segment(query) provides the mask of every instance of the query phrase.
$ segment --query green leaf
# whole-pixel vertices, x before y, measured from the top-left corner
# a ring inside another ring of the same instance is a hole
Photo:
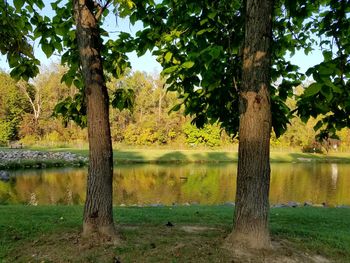
[[[113,107],[118,109],[121,111],[124,109],[129,109],[131,112],[133,109],[135,98],[135,94],[134,90],[130,89],[118,89],[114,92],[112,101],[111,103]]]
[[[222,48],[220,46],[216,46],[216,47],[211,48],[209,52],[209,53],[212,57],[214,59],[218,58],[220,55]]]
[[[208,14],[208,16],[210,19],[214,19],[217,14],[217,12],[216,11],[212,11],[212,12]]]
[[[171,59],[173,55],[172,52],[170,52],[170,51],[166,53],[164,57],[165,61],[168,63]]]
[[[198,37],[199,36],[203,34],[209,30],[207,29],[203,29],[201,30],[196,33]]]
[[[313,74],[315,70],[315,68],[313,67],[309,68],[305,73],[307,76],[311,76],[311,74]]]
[[[181,106],[181,104],[177,104],[171,108],[168,113],[169,113],[180,110]]]
[[[328,103],[329,102],[332,100],[333,96],[332,90],[331,90],[329,86],[324,85],[321,90],[322,95],[324,95]]]
[[[14,0],[14,2],[13,2],[15,7],[16,7],[17,10],[19,10],[23,7],[24,3],[24,0]]]
[[[208,19],[206,18],[202,20],[201,19],[200,24],[201,26],[208,22]]]
[[[334,71],[334,69],[330,67],[327,67],[322,65],[322,66],[319,67],[319,73],[324,76],[328,76],[332,74]],[[329,64],[328,62],[327,64]]]
[[[326,79],[324,82],[326,85],[330,87],[333,91],[333,92],[341,94],[342,92],[343,94],[343,90],[332,82],[330,79]]]
[[[162,74],[169,74],[175,72],[178,68],[180,66],[176,65],[174,66],[172,66],[167,68],[162,71]]]
[[[304,97],[308,97],[312,96],[316,94],[321,90],[322,87],[323,86],[317,83],[313,83],[308,87],[306,88],[304,93]]]
[[[42,49],[45,54],[48,58],[52,55],[54,51],[54,47],[50,44],[46,43],[42,43],[42,45],[41,43]]]
[[[330,51],[323,51],[322,53],[325,61],[328,61],[332,59],[332,52]]]
[[[188,69],[193,67],[195,63],[192,61],[188,61],[184,63],[180,66],[183,68]]]
[[[316,131],[320,129],[323,125],[323,123],[321,119],[320,121],[318,121],[316,125],[315,125],[313,129]]]

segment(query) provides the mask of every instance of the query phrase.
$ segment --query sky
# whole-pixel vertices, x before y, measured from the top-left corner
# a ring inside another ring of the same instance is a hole
[[[139,22],[132,26],[128,19],[124,19],[118,18],[117,21],[115,15],[109,14],[105,21],[103,26],[105,30],[109,32],[111,38],[116,39],[120,31],[126,32],[134,35],[138,30],[142,28],[142,24]],[[132,52],[127,54],[129,58],[133,71],[144,71],[152,74],[161,72],[162,69],[160,65],[156,60],[156,57],[152,56],[150,52],[147,52],[143,57],[137,57],[136,52]],[[303,51],[299,51],[291,58],[291,62],[299,66],[301,70],[301,72],[305,72],[308,68],[321,62],[323,58],[320,48],[316,47],[313,52],[306,56]],[[42,66],[46,67],[53,63],[59,63],[60,59],[59,55],[55,54],[48,59],[44,53],[40,49],[37,41],[34,45],[34,49],[35,55],[41,62]],[[0,55],[0,69],[7,71],[9,71],[8,63],[5,56]],[[46,0],[46,6],[44,10],[45,14],[49,16],[49,17],[53,15],[53,13],[48,4],[51,1]]]

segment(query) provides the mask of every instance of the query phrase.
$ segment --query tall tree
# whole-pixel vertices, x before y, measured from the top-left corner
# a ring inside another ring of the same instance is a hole
[[[265,248],[269,246],[270,242],[268,227],[269,195],[270,173],[270,137],[272,124],[271,117],[271,101],[269,88],[271,80],[270,74],[271,60],[272,22],[273,0],[247,0],[245,10],[245,34],[243,54],[242,80],[239,93],[239,110],[240,114],[239,131],[239,141],[238,164],[237,183],[236,202],[234,230],[230,238],[233,243],[242,243],[253,248]]]
[[[66,120],[72,119],[84,126],[87,122],[89,143],[89,155],[90,159],[88,176],[86,202],[84,212],[83,235],[90,236],[97,232],[101,236],[117,241],[117,236],[113,222],[112,201],[113,162],[109,118],[109,97],[107,91],[104,70],[111,73],[113,77],[119,77],[128,66],[125,54],[120,53],[116,47],[117,40],[109,40],[104,43],[101,36],[103,32],[108,35],[100,26],[110,7],[116,12],[117,8],[124,14],[132,7],[132,1],[105,1],[81,0],[67,1],[63,6],[60,0],[51,3],[51,7],[55,11],[55,15],[51,18],[41,14],[40,10],[45,6],[41,0],[22,0],[14,2],[14,7],[3,1],[0,7],[8,16],[4,17],[5,30],[1,30],[0,34],[5,35],[11,34],[14,44],[5,45],[1,42],[0,49],[3,53],[7,53],[10,67],[13,68],[11,74],[18,79],[23,78],[27,80],[35,76],[38,72],[38,60],[34,57],[32,49],[27,50],[29,39],[38,39],[42,49],[49,58],[55,51],[64,52],[61,60],[62,64],[68,66],[68,70],[62,79],[69,86],[73,84],[77,87],[79,92],[72,98],[67,99],[56,106],[56,112],[65,115]],[[15,45],[16,39],[20,41],[20,47]],[[14,27],[14,34],[9,29],[9,25]],[[18,17],[18,21],[12,21],[14,17]],[[87,112],[87,118],[83,115]]]
[[[297,50],[302,50],[307,54],[318,44],[313,34],[318,31],[320,36],[326,36],[326,40],[321,39],[320,43],[334,43],[331,38],[335,35],[339,55],[331,63],[331,70],[326,67],[330,63],[319,66],[308,72],[314,76],[315,80],[324,79],[322,85],[314,84],[307,94],[307,100],[301,100],[298,113],[306,118],[334,111],[348,124],[348,103],[333,96],[333,91],[347,96],[348,92],[345,85],[338,83],[347,83],[348,59],[349,1],[322,1],[294,0],[223,1],[165,0],[160,3],[135,0],[137,9],[130,17],[131,23],[142,20],[145,28],[137,33],[137,38],[124,44],[125,50],[135,45],[140,56],[147,50],[152,50],[163,67],[162,73],[167,76],[168,90],[178,90],[186,113],[193,116],[193,122],[201,127],[207,122],[218,122],[232,135],[239,133],[240,142],[238,176],[237,203],[234,233],[228,238],[251,247],[269,247],[268,219],[269,163],[269,142],[271,126],[278,138],[287,128],[292,113],[286,104],[287,98],[294,96],[292,88],[299,85],[304,78],[303,74],[299,73],[299,67],[289,62],[288,55],[294,55]],[[332,59],[332,52],[324,52],[325,62]],[[326,106],[332,99],[335,103],[332,108]],[[333,116],[327,119],[339,124]],[[322,100],[313,100],[316,93]],[[343,76],[338,78],[340,72],[344,72]],[[336,101],[342,106],[340,111]],[[174,109],[180,109],[179,104]]]
[[[113,156],[109,119],[109,97],[107,92],[106,83],[103,73],[103,68],[101,54],[102,43],[98,21],[99,12],[95,13],[95,5],[93,0],[74,0],[74,12],[76,28],[77,44],[80,56],[81,69],[84,83],[84,88],[86,100],[89,149],[89,168],[87,186],[87,192],[84,213],[83,235],[88,236],[96,231],[111,238],[116,239],[116,232],[114,227],[112,207]]]
[[[273,1],[248,1],[243,8],[240,1],[203,1],[199,6],[197,1],[165,1],[162,6],[158,5],[146,7],[141,3],[132,17],[143,20],[146,28],[136,41],[140,46],[139,52],[142,53],[146,37],[155,41],[148,45],[157,47],[153,54],[159,55],[159,60],[164,67],[163,74],[168,76],[169,89],[179,91],[186,113],[194,116],[193,122],[201,127],[207,122],[219,122],[229,133],[234,135],[238,132],[240,140],[235,222],[234,233],[228,238],[236,244],[241,243],[249,247],[260,248],[269,246],[268,216],[269,206],[268,197],[270,172],[269,155],[269,143],[272,124],[270,91],[271,87],[271,54]],[[273,104],[277,107],[274,117],[282,117],[281,121],[274,122],[275,132],[281,134],[288,120],[284,112],[286,108],[283,100],[274,100]],[[289,65],[282,58],[281,65]],[[186,16],[182,11],[187,9]]]

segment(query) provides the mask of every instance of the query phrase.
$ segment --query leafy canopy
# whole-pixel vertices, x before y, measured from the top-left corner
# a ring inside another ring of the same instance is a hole
[[[231,134],[235,135],[238,129],[239,113],[238,97],[240,89],[242,54],[245,16],[241,1],[235,0],[212,1],[178,0],[165,0],[161,2],[150,0],[139,0],[100,1],[96,4],[96,18],[101,22],[102,54],[105,70],[113,77],[120,77],[129,65],[125,53],[135,50],[141,56],[150,49],[163,67],[163,75],[167,76],[168,89],[180,92],[181,105],[174,106],[174,111],[184,105],[185,113],[193,116],[193,122],[202,128],[206,122],[214,123],[218,121]],[[322,114],[322,118],[314,129],[326,128],[320,135],[328,136],[336,130],[349,125],[349,35],[350,1],[346,0],[276,0],[274,9],[271,84],[271,100],[274,132],[278,136],[286,130],[291,113],[285,102],[287,98],[293,96],[293,87],[299,85],[304,78],[298,67],[287,60],[287,55],[301,49],[307,54],[320,45],[323,49],[323,62],[307,70],[306,75],[311,76],[315,83],[306,88],[304,94],[299,97],[297,112],[304,120]],[[7,56],[13,77],[28,79],[34,77],[38,72],[39,61],[34,57],[31,45],[34,40],[38,40],[43,51],[49,58],[55,51],[62,54],[62,64],[70,68],[61,80],[70,85],[75,85],[81,94],[63,102],[56,108],[57,112],[84,124],[84,107],[83,88],[76,42],[72,2],[56,1],[50,4],[55,13],[51,19],[39,12],[45,5],[41,0],[15,0],[12,5],[5,1],[0,3],[1,21],[0,38],[9,40],[0,42],[0,51]],[[105,18],[109,12],[123,16],[129,15],[132,24],[142,20],[144,28],[137,33],[135,38],[123,31],[116,40],[108,38],[108,34],[102,27]],[[130,96],[124,96],[116,91],[117,98],[127,98],[126,104],[130,103]],[[114,101],[114,105],[118,106],[125,104]]]
[[[73,120],[82,126],[86,126],[86,109],[83,83],[78,48],[77,50],[76,32],[74,21],[72,1],[64,1],[60,0],[54,1],[50,4],[54,13],[53,17],[46,16],[43,10],[45,6],[43,0],[14,0],[12,5],[4,0],[0,4],[0,13],[2,17],[1,23],[0,36],[2,40],[0,44],[0,50],[2,54],[6,54],[11,69],[11,76],[17,79],[22,79],[28,80],[35,77],[38,73],[40,64],[39,60],[35,58],[32,45],[37,40],[42,50],[49,59],[54,53],[61,54],[61,64],[68,69],[61,81],[65,83],[69,86],[74,85],[78,90],[77,94],[62,101],[55,107],[55,114],[63,116],[65,122]],[[120,52],[118,48],[119,39],[113,39],[109,38],[108,32],[103,29],[103,22],[110,12],[125,17],[133,6],[132,0],[109,0],[105,1],[101,0],[96,2],[94,6],[95,17],[99,21],[101,40],[101,55],[103,59],[106,78],[112,77],[119,78],[130,65],[125,54]],[[129,106],[132,95],[129,90],[122,90],[113,92],[112,105],[119,107]]]
[[[238,98],[240,89],[242,52],[244,37],[244,24],[245,16],[242,6],[242,1],[225,1],[165,0],[160,2],[135,0],[135,8],[130,17],[131,24],[141,20],[145,28],[136,33],[136,39],[124,38],[122,48],[126,51],[136,50],[140,56],[150,49],[163,67],[163,75],[167,76],[168,89],[178,91],[185,109],[185,113],[194,116],[193,122],[202,128],[205,123],[219,121],[228,132],[234,135],[238,132],[239,111]],[[287,60],[288,55],[293,55],[298,50],[302,50],[307,54],[319,45],[323,46],[328,44],[331,49],[324,52],[325,58],[324,62],[309,70],[308,74],[317,74],[313,77],[317,83],[308,88],[298,104],[298,113],[305,121],[310,116],[325,114],[331,110],[329,105],[323,107],[324,111],[316,110],[332,100],[339,105],[338,97],[329,95],[333,92],[347,92],[344,86],[334,76],[336,69],[344,74],[349,71],[346,65],[348,61],[344,56],[349,45],[346,38],[349,34],[349,1],[335,1],[281,0],[275,2],[273,25],[273,35],[271,81],[271,101],[273,120],[272,124],[277,137],[285,131],[291,115],[290,109],[285,104],[287,98],[294,96],[293,89],[303,81],[305,76],[299,72],[299,68]],[[329,65],[329,59],[343,53],[341,63]],[[320,68],[322,73],[329,80],[324,84],[317,75]],[[318,93],[324,100],[313,100],[311,104],[307,99]],[[334,52],[333,40],[336,40],[338,52]],[[327,123],[331,119],[327,117],[322,123]],[[179,109],[181,105],[176,105],[173,110]],[[316,85],[325,88],[315,88]]]

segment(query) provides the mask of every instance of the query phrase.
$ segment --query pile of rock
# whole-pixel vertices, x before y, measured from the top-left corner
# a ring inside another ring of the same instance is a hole
[[[61,160],[69,162],[72,161],[87,161],[87,158],[77,155],[73,153],[65,152],[42,152],[38,151],[22,150],[13,150],[9,151],[0,151],[0,162],[14,161],[19,160]]]
[[[322,207],[326,208],[330,206],[325,202],[324,202],[320,204],[315,204],[311,202],[307,201],[303,203],[301,203],[290,201],[291,202],[277,204],[271,205],[272,208],[276,208],[291,207],[295,208],[298,207]],[[340,208],[350,208],[350,206],[344,205],[338,205],[335,207]]]
[[[76,154],[68,152],[46,152],[26,150],[11,150],[7,151],[0,151],[0,169],[4,169],[25,168],[42,168],[56,166],[62,166],[66,165],[81,166],[87,164],[88,160],[86,157],[80,156]]]

